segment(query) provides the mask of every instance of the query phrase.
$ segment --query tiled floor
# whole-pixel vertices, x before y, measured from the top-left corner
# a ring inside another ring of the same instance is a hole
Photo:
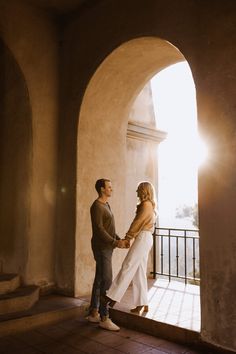
[[[217,353],[211,349],[198,349],[185,345],[173,343],[167,340],[122,327],[119,332],[113,332],[104,330],[99,328],[98,324],[91,324],[85,319],[84,312],[77,312],[81,314],[74,320],[64,320],[52,325],[46,325],[8,336],[0,338],[0,354],[77,354],[81,353],[94,354],[118,354],[125,353],[138,354],[142,353],[149,354],[200,354],[204,353],[209,354]],[[200,320],[199,288],[192,286],[186,286],[177,282],[169,283],[163,280],[149,280],[149,288],[150,310],[145,317],[161,322],[168,323],[193,329],[199,330]],[[69,311],[81,306],[85,309],[85,305],[89,300],[85,298],[81,299],[65,298],[61,300],[59,296],[56,297],[50,296],[40,300],[39,304],[27,316],[29,319],[36,312],[37,317],[40,313],[48,316],[47,312],[51,309],[55,312],[57,308],[64,306]],[[132,290],[129,288],[123,299],[121,304],[116,305],[119,309],[123,308],[123,313],[128,312],[132,304]]]
[[[199,354],[204,352],[202,350],[195,350],[185,346],[176,344],[162,339],[131,330],[121,328],[119,332],[111,332],[99,328],[97,324],[88,323],[85,318],[79,318],[76,320],[69,320],[61,322],[56,325],[50,325],[38,328],[37,330],[33,330],[17,334],[13,336],[4,337],[0,339],[0,354],[38,354],[42,353],[51,354],[77,354],[86,353],[94,354],[98,353],[103,354],[118,354],[125,353],[138,354],[142,353],[149,354],[165,354],[170,353],[175,354]],[[209,354],[214,353],[213,351],[206,351],[205,353]]]
[[[149,312],[142,316],[161,322],[184,328],[199,332],[200,332],[200,290],[199,286],[186,284],[176,281],[172,281],[170,282],[164,279],[152,280],[154,279],[148,279],[149,291]],[[129,311],[129,309],[133,307],[132,300],[132,289],[129,288],[123,298],[121,303],[117,304],[115,308],[125,311]]]

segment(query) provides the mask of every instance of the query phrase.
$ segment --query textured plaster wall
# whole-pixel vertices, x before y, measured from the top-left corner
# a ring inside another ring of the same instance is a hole
[[[0,229],[0,264],[2,272],[17,272],[21,274],[25,274],[25,269],[28,250],[28,244],[27,240],[28,232],[30,200],[29,199],[32,138],[31,115],[31,110],[26,83],[21,71],[14,58],[4,43],[0,41],[0,127]]]
[[[235,256],[236,248],[235,230],[236,226],[235,212],[236,204],[236,110],[235,102],[236,86],[236,67],[234,58],[236,54],[236,48],[234,44],[236,37],[235,17],[236,9],[235,2],[227,1],[223,10],[218,1],[212,9],[209,4],[206,8],[206,14],[211,12],[211,16],[202,15],[202,23],[201,34],[199,38],[204,56],[199,54],[195,66],[195,80],[197,87],[198,115],[202,130],[210,148],[210,157],[209,164],[200,172],[199,181],[200,228],[201,236],[200,252],[201,282],[202,334],[205,340],[236,350],[236,311],[235,304],[236,282],[236,260]],[[207,26],[207,32],[202,29]]]
[[[129,121],[133,122],[142,126],[148,126],[146,127],[155,129],[157,125],[154,112],[153,100],[150,81],[142,88],[142,90],[137,96],[132,107],[131,108],[129,116]]]
[[[20,214],[15,219],[15,227],[22,231],[16,232],[14,236],[21,245],[24,241],[24,248],[28,252],[22,252],[22,263],[25,269],[21,274],[24,282],[39,284],[46,287],[54,284],[54,264],[55,206],[57,143],[56,139],[57,119],[57,94],[58,90],[57,41],[55,28],[46,14],[27,5],[23,2],[11,1],[0,3],[0,27],[3,40],[11,52],[24,77],[28,92],[32,115],[32,143],[30,167],[25,165],[24,158],[22,168],[28,168],[25,172],[29,179],[25,197],[30,202],[27,206],[27,227],[23,228],[19,226],[23,221]],[[20,191],[25,182],[18,178],[16,188]],[[16,120],[19,114],[16,103],[15,109],[17,113],[12,110],[12,120]],[[14,146],[15,151],[21,151],[20,141],[15,141]],[[19,259],[15,259],[15,271],[19,271]],[[20,163],[14,166],[19,175],[21,167]],[[28,126],[19,128],[27,134]],[[19,121],[23,122],[26,117],[21,116]],[[11,99],[11,91],[6,94]],[[27,147],[23,153],[27,154]],[[4,264],[4,271],[8,270]],[[22,205],[22,209],[26,206]]]
[[[60,205],[60,220],[66,214],[67,233],[66,237],[72,239],[75,231],[75,195],[77,118],[84,129],[86,124],[93,125],[89,121],[81,123],[84,116],[79,114],[83,94],[90,80],[100,63],[117,47],[128,40],[144,36],[151,36],[165,39],[177,47],[183,54],[191,67],[196,85],[199,121],[202,130],[212,145],[212,156],[211,165],[201,172],[199,182],[199,200],[201,243],[200,247],[201,265],[201,277],[202,339],[215,345],[236,350],[235,336],[236,324],[236,311],[234,306],[236,269],[235,248],[235,237],[236,221],[234,214],[236,199],[235,132],[236,128],[235,117],[235,80],[236,76],[235,51],[236,28],[235,23],[235,1],[229,0],[223,3],[219,0],[204,3],[194,0],[183,0],[176,2],[166,0],[128,1],[122,0],[118,2],[112,1],[103,1],[97,8],[95,4],[85,11],[77,19],[75,14],[65,29],[62,39],[63,43],[63,68],[61,75],[64,83],[60,128],[61,133],[60,184],[65,183],[71,190]],[[132,59],[133,67],[142,57],[142,68],[146,81],[154,72],[153,67],[147,59],[149,53],[145,49],[141,49]],[[130,86],[134,74],[130,71],[123,80],[123,86],[128,85],[132,91],[131,97],[136,95],[135,85],[145,84],[144,77]],[[77,254],[76,261],[80,256],[81,248],[89,249],[89,245],[84,245],[81,238],[85,236],[78,227],[76,233],[77,245],[76,250]],[[97,102],[97,96],[104,87],[100,85],[99,89],[91,98],[91,102]],[[83,190],[89,190],[92,178],[89,176],[88,184],[82,184]],[[86,206],[90,204],[77,199],[77,207]],[[83,168],[84,161],[78,159],[78,169]],[[114,155],[114,170],[118,162],[118,156]],[[81,182],[79,172],[76,177],[78,186]],[[80,277],[80,266],[79,262],[76,276]],[[92,132],[96,136],[97,127],[95,124]],[[118,143],[115,153],[121,148],[121,143]],[[79,148],[82,137],[78,134]],[[118,130],[116,137],[122,139]],[[91,277],[92,270],[86,270]],[[76,282],[76,290],[80,283]],[[79,224],[84,223],[83,217]],[[100,98],[106,98],[104,93]],[[74,53],[70,57],[67,53]],[[59,238],[64,239],[62,233]],[[114,111],[116,106],[113,101]],[[93,199],[91,194],[89,201]]]

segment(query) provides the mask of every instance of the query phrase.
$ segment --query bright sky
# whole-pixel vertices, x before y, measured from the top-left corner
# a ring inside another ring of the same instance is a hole
[[[195,88],[191,72],[187,62],[182,62],[171,66],[157,74],[151,81],[154,106],[158,129],[168,132],[168,136],[165,142],[159,144],[159,183],[158,190],[159,214],[160,226],[179,227],[193,227],[189,221],[175,218],[176,210],[179,206],[188,205],[194,205],[197,201],[197,175],[198,167],[205,156],[205,152],[204,147],[199,139],[197,129],[196,95]]]

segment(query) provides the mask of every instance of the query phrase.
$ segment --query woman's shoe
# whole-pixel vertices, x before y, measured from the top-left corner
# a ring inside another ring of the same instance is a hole
[[[140,315],[144,312],[148,312],[149,310],[148,305],[141,305],[143,306],[138,306],[135,308],[130,310],[130,312],[132,312],[134,314]]]

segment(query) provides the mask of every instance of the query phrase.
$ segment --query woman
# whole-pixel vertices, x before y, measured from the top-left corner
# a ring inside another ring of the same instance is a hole
[[[152,234],[154,230],[154,226],[156,215],[156,201],[154,188],[150,182],[141,182],[138,186],[137,191],[137,195],[139,199],[139,203],[136,210],[136,215],[125,237],[126,242],[129,243],[133,238],[134,241],[127,254],[123,262],[121,269],[108,290],[106,300],[111,307],[113,307],[116,301],[119,303],[132,280],[133,292],[133,299],[136,307],[130,311],[134,313],[139,314],[148,311],[148,299],[147,295],[148,291],[147,286],[147,278],[146,276],[148,257],[150,251],[153,243],[153,238]]]

